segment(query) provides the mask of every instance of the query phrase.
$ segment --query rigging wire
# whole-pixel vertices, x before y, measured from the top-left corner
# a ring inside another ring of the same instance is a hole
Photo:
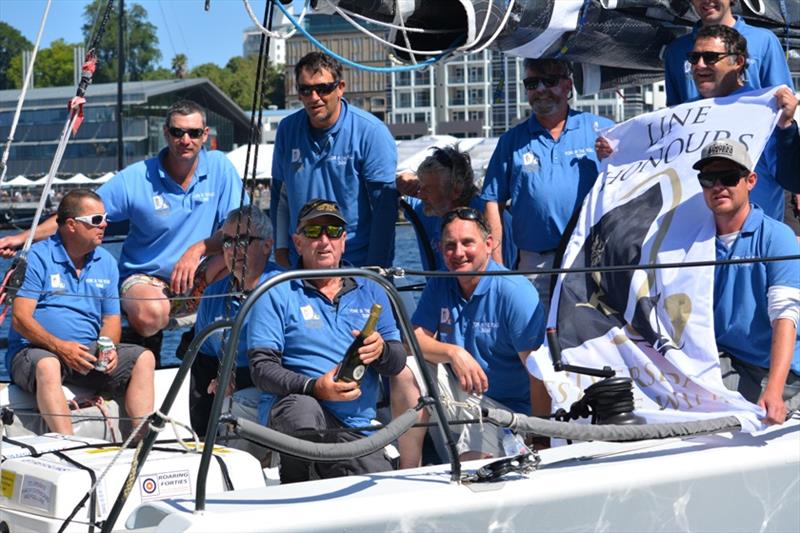
[[[51,5],[53,0],[48,0],[42,18],[34,47],[31,54],[30,63],[24,79],[23,84],[12,121],[2,158],[0,161],[0,184],[4,182],[7,171],[7,164],[12,143],[28,88],[33,75],[36,57],[38,52]]]
[[[445,53],[440,54],[426,60],[419,64],[411,65],[388,67],[376,67],[355,62],[336,53],[327,47],[307,31],[298,21],[279,1],[273,2],[283,13],[286,17],[298,30],[303,35],[316,47],[345,65],[349,66],[356,69],[380,73],[401,72],[417,70],[428,67],[430,65],[437,62],[445,57],[457,47],[446,50]]]
[[[297,27],[284,34],[279,33],[271,30],[271,24],[269,29],[267,28],[259,22],[248,1],[249,0],[243,0],[244,5],[248,15],[256,27],[262,34],[275,39],[284,40],[288,39],[297,33]],[[307,1],[303,7],[298,19],[298,23],[302,22],[307,12]],[[267,0],[268,4],[274,0]]]

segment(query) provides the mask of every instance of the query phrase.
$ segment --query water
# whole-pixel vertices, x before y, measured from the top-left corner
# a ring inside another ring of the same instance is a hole
[[[421,270],[421,264],[415,234],[412,227],[408,225],[398,225],[396,232],[396,242],[395,265],[410,269]],[[185,329],[165,331],[162,347],[162,363],[166,366],[178,365],[180,361],[173,355],[182,335]],[[7,338],[11,318],[10,313],[0,328],[0,337]],[[8,380],[8,374],[5,367],[5,352],[0,359],[0,380]],[[121,249],[121,243],[113,243],[105,247],[117,258]],[[0,258],[0,274],[4,274],[11,264],[10,260]],[[0,236],[6,235],[11,232],[3,231]],[[422,279],[410,279],[411,283]]]

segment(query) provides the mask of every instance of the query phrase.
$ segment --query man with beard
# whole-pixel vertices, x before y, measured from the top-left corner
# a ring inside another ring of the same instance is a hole
[[[528,120],[511,129],[500,138],[487,170],[481,197],[486,201],[485,213],[494,241],[493,260],[502,265],[503,210],[509,200],[513,211],[512,236],[519,251],[518,270],[527,270],[551,267],[567,223],[593,185],[598,175],[598,161],[593,147],[599,130],[614,125],[610,119],[570,109],[568,102],[573,88],[569,63],[554,59],[525,59],[526,77],[523,81],[533,113]],[[543,304],[548,310],[550,298],[550,276],[531,276]]]
[[[794,88],[784,52],[777,37],[769,30],[748,25],[743,18],[734,16],[732,10],[738,0],[691,0],[692,6],[700,19],[689,34],[679,37],[667,47],[664,58],[667,105],[672,106],[698,99],[700,94],[693,78],[693,65],[687,58],[687,54],[691,52],[700,28],[713,25],[723,25],[735,29],[746,39],[749,56],[745,69],[744,83],[747,88],[754,89],[783,85]]]

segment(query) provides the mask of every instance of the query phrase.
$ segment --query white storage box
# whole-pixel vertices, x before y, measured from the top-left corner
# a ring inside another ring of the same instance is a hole
[[[21,530],[56,531],[90,489],[92,480],[87,469],[91,469],[97,478],[120,450],[117,446],[100,446],[45,453],[38,457],[22,456],[5,460],[0,467],[0,519],[7,521],[15,533]],[[132,510],[141,503],[170,497],[190,500],[194,498],[201,453],[186,453],[178,444],[159,444],[149,455],[140,475],[136,480],[117,523],[121,527]],[[244,452],[224,447],[215,447],[207,482],[207,494],[221,493],[232,488],[243,489],[266,486],[259,461]],[[104,521],[127,477],[135,449],[125,449],[96,489],[95,522]],[[90,520],[90,506],[88,501],[73,518],[69,531],[86,531]],[[53,436],[40,436],[28,440],[43,439],[34,445],[37,449],[58,446]],[[24,451],[4,445],[3,455],[25,455]],[[62,453],[76,464],[56,455]],[[64,439],[68,447],[75,442]],[[220,466],[220,462],[224,463],[226,474]]]

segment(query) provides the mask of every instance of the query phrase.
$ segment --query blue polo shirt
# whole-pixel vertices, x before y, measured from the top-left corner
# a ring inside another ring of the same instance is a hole
[[[439,341],[460,346],[473,356],[485,372],[489,383],[488,396],[517,412],[530,414],[530,383],[527,371],[519,357],[519,353],[537,348],[542,344],[545,327],[545,315],[537,293],[532,284],[522,275],[482,277],[469,301],[463,298],[455,278],[431,278],[426,285],[412,319],[412,324],[438,334]],[[487,271],[503,271],[508,270],[490,260]]]
[[[749,58],[746,73],[746,86],[749,90],[784,85],[794,88],[784,52],[777,37],[769,30],[748,25],[743,18],[737,17],[733,27],[746,39]],[[697,33],[702,24],[698,21],[690,33],[674,40],[666,49],[664,57],[667,106],[673,106],[700,98],[691,73],[691,66],[688,62],[687,55],[693,48]]]
[[[183,190],[168,174],[161,163],[167,152],[165,148],[158,156],[132,165],[126,168],[97,190],[112,222],[130,221],[130,229],[121,251],[119,263],[120,276],[123,280],[134,273],[142,273],[169,280],[175,264],[189,246],[210,236],[223,223],[228,212],[240,205],[242,181],[232,164],[222,152],[201,150],[196,171],[187,190]],[[246,194],[244,202],[249,203]]]
[[[206,288],[197,311],[194,330],[196,335],[212,323],[227,317],[231,318],[235,317],[241,306],[240,298],[223,297],[219,295],[231,293],[231,276],[229,275],[213,283]],[[219,358],[222,354],[222,331],[217,331],[205,340],[200,348],[199,355],[208,357]],[[237,367],[243,368],[248,366],[247,347],[247,325],[249,321],[249,316],[243,325],[239,338],[236,363]],[[282,267],[269,261],[260,277],[257,285],[261,285],[269,278],[283,271]]]
[[[344,259],[355,266],[376,265],[391,267],[394,250],[395,223],[397,218],[397,194],[395,186],[397,159],[396,145],[386,126],[373,115],[350,105],[342,98],[341,113],[335,125],[323,131],[310,127],[307,112],[303,109],[283,119],[277,130],[273,157],[271,195],[271,214],[276,228],[277,204],[282,186],[286,188],[288,203],[290,231],[296,228],[300,208],[312,199],[321,198],[337,202],[347,222],[347,239]],[[296,250],[289,246],[291,265],[297,261]]]
[[[388,298],[378,285],[368,280],[356,279],[353,286],[339,294],[332,303],[311,285],[298,280],[279,284],[256,301],[251,311],[248,333],[248,349],[265,348],[282,352],[282,367],[312,378],[320,377],[340,363],[354,338],[351,331],[364,328],[371,306],[376,302],[384,307],[376,329],[385,340],[399,340],[400,336]],[[379,375],[369,366],[361,385],[362,394],[358,399],[346,402],[320,401],[321,405],[333,414],[345,427],[360,427],[368,425],[375,416],[379,390]]]
[[[415,228],[422,266],[426,270],[446,270],[440,247],[442,217],[438,216],[425,214],[423,201],[414,197],[406,196],[406,200],[418,217],[425,235],[421,235],[415,226]],[[511,235],[512,225],[512,217],[509,210],[503,210],[503,264],[513,267],[516,263],[517,257],[517,248]],[[483,213],[485,201],[478,197],[474,197],[468,205],[472,208]],[[427,240],[434,254],[436,265],[429,264],[423,243],[423,239]]]
[[[773,286],[800,288],[800,261],[784,261],[778,262],[719,265],[715,266],[714,297],[714,325],[718,348],[749,364],[763,368],[769,368],[772,337],[772,328],[768,313],[768,289]],[[768,217],[759,207],[751,204],[752,209],[745,222],[740,234],[729,250],[724,246],[719,238],[716,239],[716,256],[718,260],[727,259],[772,257],[796,255],[800,252],[796,238],[790,228],[784,224]],[[796,342],[791,368],[794,373],[800,375],[800,342]]]
[[[37,305],[32,317],[46,330],[59,339],[77,342],[86,345],[97,340],[104,317],[120,314],[118,287],[119,274],[116,261],[110,253],[101,247],[89,253],[79,276],[63,245],[60,235],[56,233],[48,239],[34,244],[28,254],[28,264],[24,281],[18,293],[19,297],[37,300]],[[12,325],[9,330],[8,347],[6,354],[6,368],[11,372],[13,356],[31,343],[19,334]]]
[[[598,176],[598,160],[594,151],[594,144],[600,130],[614,125],[611,120],[591,114],[569,110],[564,129],[558,140],[554,140],[548,131],[540,125],[534,114],[526,121],[516,126],[501,136],[488,166],[481,196],[482,199],[504,205],[510,200],[514,215],[512,225],[514,242],[519,249],[532,252],[547,252],[557,248],[566,225],[575,209],[579,207]]]

